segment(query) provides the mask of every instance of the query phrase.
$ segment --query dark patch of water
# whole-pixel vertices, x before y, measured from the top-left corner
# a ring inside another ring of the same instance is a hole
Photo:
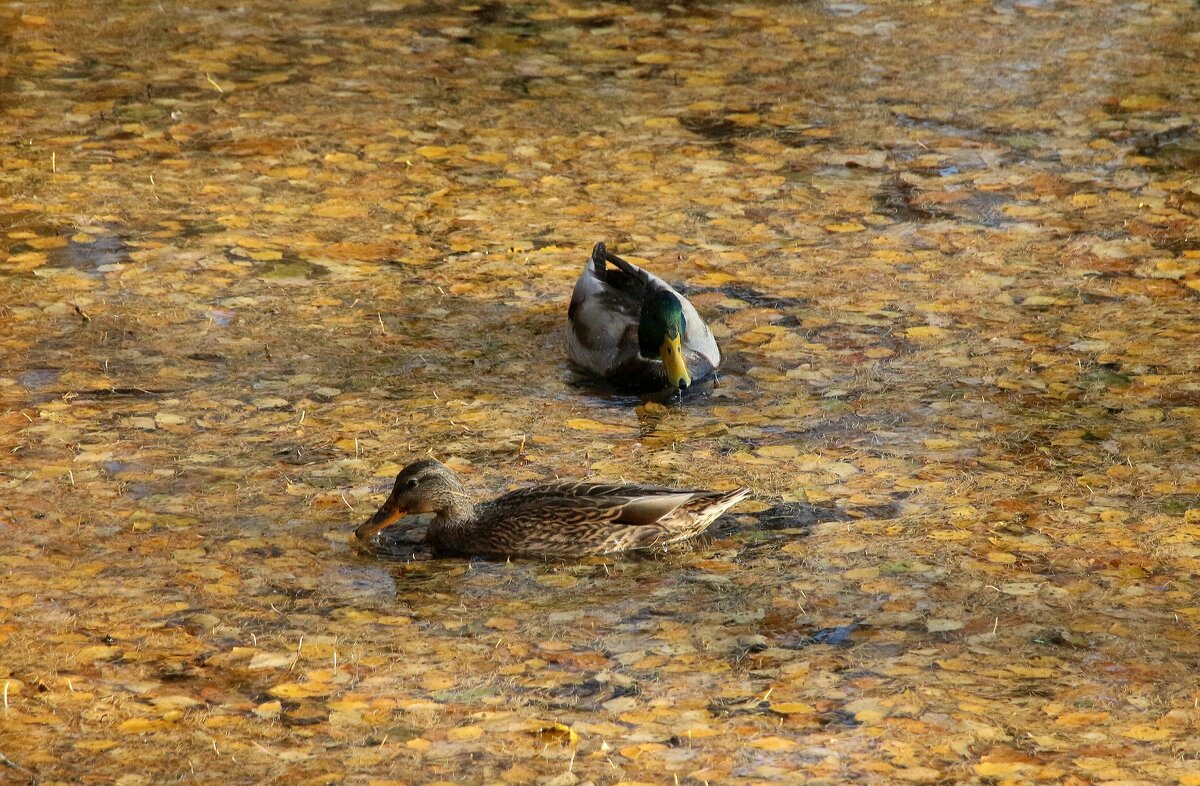
[[[684,115],[679,118],[680,125],[690,132],[709,140],[724,145],[731,145],[739,138],[750,138],[747,128],[723,117],[711,115]]]
[[[80,243],[71,238],[66,246],[56,249],[49,254],[46,265],[52,267],[77,269],[94,276],[102,275],[101,267],[125,262],[129,260],[128,248],[122,238],[113,233],[96,236],[92,242]]]
[[[928,222],[953,218],[950,214],[937,209],[924,207],[916,202],[921,192],[916,186],[897,176],[887,181],[873,197],[875,212],[899,221]]]
[[[777,646],[787,649],[804,649],[808,647],[821,644],[838,647],[850,647],[854,645],[853,639],[855,632],[866,627],[858,623],[852,623],[846,625],[816,629],[807,634],[801,633],[785,637],[779,641]]]
[[[1059,629],[1049,629],[1036,634],[1032,639],[1033,643],[1046,646],[1087,651],[1094,649],[1095,643],[1084,636],[1070,631]]]
[[[861,726],[862,722],[856,719],[854,713],[840,709],[835,709],[820,716],[820,720],[823,726],[827,727],[832,726],[842,726],[850,728]]]
[[[814,525],[834,521],[845,521],[851,519],[848,514],[836,508],[811,505],[806,503],[783,503],[756,514],[760,528],[768,530],[787,529],[797,529],[810,530]]]
[[[27,389],[35,391],[42,391],[52,386],[57,382],[62,370],[53,368],[35,368],[18,375],[17,382]]]
[[[344,599],[359,599],[368,598],[378,600],[389,600],[395,598],[397,590],[394,578],[386,569],[376,566],[342,565],[328,569],[322,577],[321,586],[324,594]]]
[[[769,702],[764,700],[759,696],[752,697],[735,697],[723,699],[716,699],[710,702],[707,706],[708,711],[718,716],[726,717],[740,715],[765,713],[769,712]]]
[[[806,298],[779,296],[765,293],[743,284],[728,283],[717,287],[697,287],[677,284],[675,288],[681,293],[689,297],[696,294],[717,292],[730,298],[740,300],[756,307],[776,309],[787,308],[798,308],[810,306],[812,301]]]
[[[1163,512],[1174,515],[1184,515],[1188,510],[1195,509],[1200,509],[1200,495],[1166,495],[1160,500],[1159,505]]]

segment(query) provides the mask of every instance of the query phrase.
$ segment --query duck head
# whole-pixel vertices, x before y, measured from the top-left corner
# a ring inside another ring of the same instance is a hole
[[[686,323],[681,303],[678,297],[668,290],[655,288],[647,292],[642,304],[638,334],[640,355],[648,359],[661,359],[671,388],[686,389],[692,382],[683,354],[682,340],[686,327]]]
[[[355,536],[361,540],[367,540],[406,515],[432,512],[441,514],[460,509],[465,503],[468,507],[467,496],[455,474],[446,466],[435,460],[430,459],[409,464],[398,474],[388,499],[374,515],[355,530]]]

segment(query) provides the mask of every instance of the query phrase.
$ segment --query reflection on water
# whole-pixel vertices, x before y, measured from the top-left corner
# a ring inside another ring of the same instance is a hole
[[[32,391],[37,391],[46,389],[52,387],[57,381],[62,369],[38,368],[26,371],[18,375],[17,380],[24,387]]]
[[[118,236],[110,234],[87,236],[81,241],[70,237],[67,244],[53,254],[47,264],[53,266],[72,268],[92,274],[103,274],[109,266],[128,261],[128,248]]]

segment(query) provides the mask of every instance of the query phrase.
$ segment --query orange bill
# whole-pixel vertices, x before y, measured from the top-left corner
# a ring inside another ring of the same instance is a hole
[[[367,540],[393,524],[405,515],[406,511],[398,508],[389,499],[374,515],[355,530],[355,537],[361,540]]]

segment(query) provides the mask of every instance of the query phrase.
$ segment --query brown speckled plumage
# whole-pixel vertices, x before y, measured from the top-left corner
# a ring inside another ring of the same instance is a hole
[[[437,461],[427,460],[407,466],[398,476],[391,495],[377,513],[355,531],[360,540],[370,538],[407,513],[436,512],[426,534],[426,542],[438,553],[496,557],[519,556],[579,557],[660,546],[688,539],[703,531],[724,512],[749,494],[749,489],[719,492],[661,487],[560,481],[516,490],[474,507],[453,472]]]

